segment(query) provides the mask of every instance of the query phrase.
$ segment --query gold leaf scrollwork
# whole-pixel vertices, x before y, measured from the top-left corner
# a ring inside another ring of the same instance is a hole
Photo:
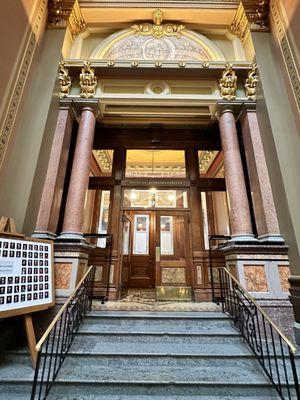
[[[134,31],[136,35],[151,36],[151,34],[154,38],[159,39],[165,36],[175,36],[178,38],[180,38],[182,30],[186,29],[184,25],[178,25],[169,23],[165,24],[162,24],[163,20],[163,15],[162,10],[158,9],[153,12],[153,24],[149,23],[140,24],[136,24],[131,27]]]
[[[67,97],[70,93],[70,92],[72,81],[71,77],[69,76],[69,72],[67,68],[65,67],[65,63],[62,59],[59,64],[59,78],[60,88],[59,97],[62,98]]]
[[[237,99],[236,98],[237,82],[237,78],[235,72],[232,67],[234,66],[229,62],[227,62],[226,67],[222,74],[222,77],[219,81],[219,87],[221,95],[222,98],[229,101]]]
[[[245,81],[245,90],[247,98],[251,100],[256,101],[257,97],[257,90],[256,92],[258,80],[257,69],[257,64],[253,64],[252,68],[249,72],[248,74],[248,78]]]
[[[89,98],[94,97],[95,93],[96,93],[97,83],[97,78],[95,75],[94,69],[92,67],[91,69],[91,64],[89,61],[85,61],[80,76],[80,85],[81,91],[80,96],[84,98]]]

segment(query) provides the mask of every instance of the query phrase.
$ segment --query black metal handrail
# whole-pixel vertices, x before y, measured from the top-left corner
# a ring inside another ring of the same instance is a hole
[[[239,330],[259,362],[282,400],[300,399],[299,384],[295,360],[296,348],[291,342],[279,329],[272,321],[251,295],[245,290],[231,273],[225,268],[219,269],[221,287],[222,309],[233,317],[234,324]]]
[[[95,273],[95,267],[91,266],[80,281],[71,295],[59,311],[36,346],[37,356],[37,360],[31,396],[31,400],[44,400],[46,399],[69,350],[80,325],[89,310],[91,310],[93,294],[93,290]]]

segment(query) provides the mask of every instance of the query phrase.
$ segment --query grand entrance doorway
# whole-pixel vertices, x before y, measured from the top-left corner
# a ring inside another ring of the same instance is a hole
[[[183,211],[165,211],[131,211],[123,214],[123,243],[122,266],[122,286],[126,288],[134,287],[145,288],[153,288],[162,284],[164,277],[170,275],[174,275],[175,268],[179,279],[183,282],[187,282],[190,275],[191,249],[191,242],[189,222],[189,212]],[[176,280],[176,276],[172,279]]]
[[[128,289],[152,289],[159,300],[211,300],[211,276],[209,256],[209,235],[229,234],[229,226],[225,182],[223,172],[223,158],[218,139],[213,130],[206,136],[198,136],[196,129],[184,130],[186,144],[182,141],[183,130],[179,129],[113,129],[101,127],[101,142],[96,135],[92,157],[92,169],[86,201],[86,217],[85,232],[112,235],[111,248],[107,248],[107,242],[99,240],[92,243],[98,245],[91,254],[89,264],[100,265],[95,286],[105,293],[108,281],[110,294],[116,299],[121,299]],[[218,267],[224,265],[224,257],[221,252],[213,251],[213,265],[215,274]],[[108,254],[112,257],[109,263]]]

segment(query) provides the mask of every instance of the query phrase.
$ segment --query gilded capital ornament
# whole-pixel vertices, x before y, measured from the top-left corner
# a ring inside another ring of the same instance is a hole
[[[80,85],[81,91],[80,96],[84,98],[90,98],[94,97],[96,91],[97,85],[97,78],[95,75],[94,69],[92,68],[91,67],[91,63],[88,61],[84,61],[84,65],[81,71],[80,78]]]
[[[248,74],[248,78],[245,81],[245,90],[247,98],[254,101],[257,99],[257,92],[256,92],[258,80],[257,69],[257,64],[253,64],[252,68],[249,72]]]
[[[69,77],[69,72],[67,68],[65,67],[65,63],[62,59],[59,64],[59,78],[60,88],[59,97],[62,98],[66,97],[70,94],[70,90],[72,82],[72,80],[70,76]]]
[[[131,27],[134,31],[136,35],[151,36],[157,39],[159,39],[165,36],[175,36],[178,38],[180,38],[182,30],[186,29],[184,25],[178,25],[169,23],[165,24],[162,24],[163,20],[163,15],[162,10],[158,9],[153,12],[153,24],[150,23],[136,24]]]
[[[222,98],[229,101],[237,99],[236,98],[237,82],[237,78],[235,72],[232,67],[234,66],[229,62],[227,62],[226,67],[222,74],[222,77],[219,81],[219,87],[221,95]]]

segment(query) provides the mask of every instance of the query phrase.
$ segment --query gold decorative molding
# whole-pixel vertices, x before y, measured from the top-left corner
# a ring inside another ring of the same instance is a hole
[[[79,80],[81,91],[80,96],[84,98],[91,98],[95,96],[97,85],[97,78],[95,75],[94,69],[92,67],[91,69],[91,64],[89,61],[85,61],[82,69],[80,75],[80,80]]]
[[[153,24],[150,23],[136,24],[131,27],[134,31],[136,35],[151,36],[155,38],[159,39],[166,36],[175,36],[178,38],[180,38],[182,30],[185,29],[185,25],[178,25],[170,23],[162,24],[163,20],[163,15],[162,10],[158,9],[153,12]]]
[[[251,100],[256,101],[257,97],[257,92],[256,92],[258,80],[257,69],[257,64],[253,64],[252,69],[248,72],[248,76],[246,80],[245,81],[245,90],[247,98]]]
[[[51,28],[66,28],[68,24],[68,21],[74,6],[75,0],[48,0],[48,26]]]
[[[244,44],[250,31],[269,31],[270,29],[269,19],[270,1],[268,0],[241,0],[238,8],[229,29],[232,33],[239,37],[242,43]]]
[[[67,28],[70,33],[72,40],[86,27],[86,23],[82,15],[78,0],[49,0],[48,5],[48,27],[51,28],[60,29],[58,28],[65,29]]]
[[[68,29],[73,41],[76,37],[76,36],[86,28],[86,23],[84,19],[79,5],[78,0],[75,0],[75,2],[71,13],[69,18],[68,25]]]
[[[241,0],[248,22],[250,30],[253,31],[270,31],[269,16],[270,4],[270,0]]]
[[[11,89],[11,95],[0,133],[0,167],[1,167],[9,140],[14,124],[18,109],[31,65],[37,43],[42,31],[43,24],[46,17],[47,5],[47,0],[41,0],[37,8],[36,16],[31,24],[32,28],[25,46],[22,59],[20,63],[20,67],[16,75],[13,87]]]
[[[295,99],[295,101],[299,111],[300,111],[300,76],[296,61],[290,44],[289,39],[286,33],[286,29],[284,25],[283,19],[280,12],[278,2],[277,0],[272,0],[270,9],[271,9],[272,28],[274,28],[274,32],[277,37],[279,47],[281,51],[283,59],[287,72],[291,85]]]
[[[246,40],[247,36],[249,32],[249,28],[248,21],[243,4],[241,2],[236,13],[232,23],[231,24],[229,30],[234,34],[239,37],[242,43],[244,44]]]
[[[226,67],[222,74],[222,77],[219,81],[219,85],[220,93],[222,98],[229,101],[234,100],[236,99],[237,81],[237,77],[234,70],[232,69],[233,65],[229,62],[227,62]]]
[[[70,90],[72,82],[72,80],[70,76],[69,77],[69,72],[67,68],[65,68],[65,63],[62,59],[59,64],[59,78],[60,88],[59,97],[62,98],[66,97],[70,94]]]

